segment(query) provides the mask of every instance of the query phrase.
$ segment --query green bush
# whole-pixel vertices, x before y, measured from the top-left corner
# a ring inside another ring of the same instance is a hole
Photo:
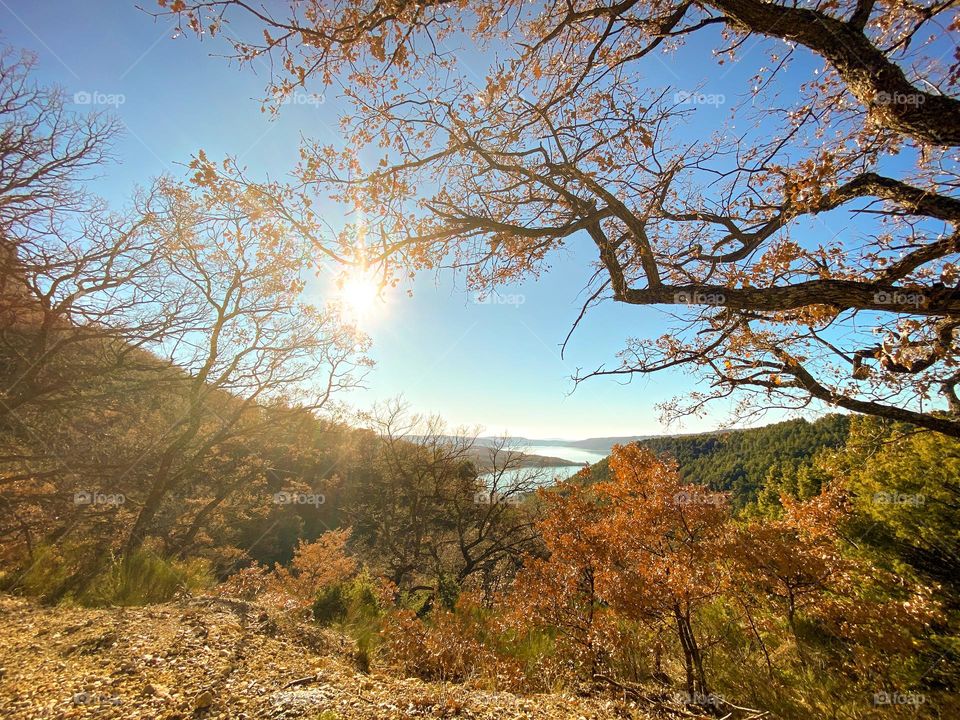
[[[314,619],[321,625],[330,625],[336,623],[354,624],[379,618],[382,613],[372,580],[367,573],[363,572],[350,581],[335,584],[322,589],[318,594],[312,606]]]
[[[357,646],[354,658],[357,669],[364,673],[369,672],[376,650],[380,643],[380,639],[383,611],[377,598],[372,579],[364,572],[350,583],[348,595],[349,603],[347,622],[347,631],[356,641]]]
[[[36,547],[30,557],[24,559],[20,567],[6,575],[2,589],[23,594],[51,604],[75,599],[75,595],[83,591],[109,562],[109,550],[90,544],[75,544],[66,542],[58,547],[44,545]]]
[[[114,559],[110,564],[77,598],[81,604],[92,606],[109,605],[141,605],[168,601],[179,591],[193,592],[211,587],[215,580],[207,562],[199,559],[178,560],[166,558],[143,549],[127,559]]]
[[[377,598],[374,582],[367,572],[363,571],[350,581],[333,585],[321,590],[314,602],[312,608],[315,621],[324,626],[336,624],[357,643],[353,657],[357,669],[364,673],[369,671],[375,652],[381,641],[381,621],[383,611]]]
[[[438,585],[438,594],[441,607],[448,610],[453,610],[456,606],[460,591],[460,587],[453,575],[443,574]]]
[[[65,545],[59,548],[38,547],[23,569],[6,577],[3,589],[22,593],[48,603],[67,602],[87,606],[138,605],[168,601],[179,590],[191,592],[210,587],[214,580],[207,563],[198,559],[183,560],[169,559],[147,550],[141,550],[125,561],[112,556],[104,549],[86,545]]]
[[[336,584],[320,590],[312,606],[313,619],[321,625],[325,626],[345,620],[349,609],[346,593],[343,584]]]

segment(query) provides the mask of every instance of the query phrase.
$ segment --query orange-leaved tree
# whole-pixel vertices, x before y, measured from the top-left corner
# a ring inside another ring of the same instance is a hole
[[[325,532],[316,541],[308,543],[301,541],[297,547],[289,567],[277,565],[267,583],[266,594],[284,607],[301,610],[310,606],[320,590],[348,579],[357,570],[357,560],[347,553],[346,546],[351,531],[347,528]]]
[[[603,644],[612,623],[622,617],[654,627],[672,627],[680,647],[688,697],[705,699],[710,695],[701,646],[695,630],[695,612],[720,592],[720,563],[725,527],[729,515],[725,496],[682,483],[673,464],[658,459],[650,450],[636,445],[614,447],[610,460],[612,480],[584,489],[571,484],[556,492],[542,492],[547,505],[546,518],[539,524],[550,557],[530,560],[518,578],[511,600],[534,622],[552,626],[575,643],[582,667],[593,675],[599,673],[612,648]]]
[[[921,645],[918,641],[930,626],[944,620],[932,587],[879,566],[857,546],[863,541],[851,521],[852,509],[848,493],[841,482],[832,482],[818,495],[802,503],[783,496],[785,511],[783,518],[750,520],[731,528],[724,554],[726,566],[724,592],[735,598],[766,657],[768,670],[772,672],[774,664],[760,632],[765,627],[773,637],[784,637],[772,626],[784,622],[800,665],[810,667],[806,644],[832,645],[849,653],[848,671],[851,682],[879,677],[888,680],[897,658],[914,659]],[[782,647],[775,654],[783,661]]]

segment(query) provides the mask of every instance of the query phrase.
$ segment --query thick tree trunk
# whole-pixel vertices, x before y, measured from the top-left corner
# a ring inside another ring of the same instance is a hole
[[[170,488],[171,482],[170,473],[175,454],[179,448],[179,443],[177,448],[173,448],[165,454],[156,473],[150,490],[131,529],[124,547],[123,557],[129,558],[142,546],[150,526]]]
[[[758,0],[708,0],[706,4],[718,10],[738,25],[752,32],[799,43],[821,56],[832,65],[856,98],[871,111],[883,126],[923,143],[944,146],[960,145],[960,102],[948,96],[926,92],[911,84],[900,67],[891,60],[865,36],[859,22],[845,22],[811,9],[791,7]]]
[[[626,288],[614,296],[616,300],[630,304],[716,305],[736,310],[749,310],[761,312],[782,312],[818,305],[830,306],[839,311],[854,309],[896,313],[902,315],[946,317],[960,317],[960,299],[953,288],[909,287],[877,282],[836,279],[819,279],[770,287],[730,287],[726,285],[663,285],[641,288]]]

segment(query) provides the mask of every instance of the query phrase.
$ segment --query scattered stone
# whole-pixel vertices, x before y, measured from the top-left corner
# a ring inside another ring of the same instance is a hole
[[[151,695],[163,698],[169,698],[170,696],[169,690],[163,685],[158,683],[147,683],[143,690],[146,695]]]
[[[208,708],[214,703],[214,696],[209,690],[205,690],[198,695],[194,700],[193,705],[194,710],[200,710]]]
[[[590,720],[645,719],[644,715],[613,698],[578,698],[556,695],[520,697],[504,692],[492,693],[454,684],[432,683],[392,677],[375,665],[373,675],[361,675],[352,667],[349,656],[351,645],[335,632],[291,623],[265,625],[240,622],[240,612],[266,616],[256,605],[231,605],[212,598],[184,599],[148,608],[106,609],[46,607],[0,593],[0,719],[31,720],[315,720],[320,717],[341,720],[410,720],[433,717],[466,720]],[[61,656],[63,645],[56,642],[36,643],[34,638],[62,632],[71,627],[68,644],[97,650]],[[198,623],[209,630],[207,637],[198,637],[193,629]],[[304,677],[312,679],[285,689],[284,685]],[[226,648],[234,659],[227,664],[221,658]]]

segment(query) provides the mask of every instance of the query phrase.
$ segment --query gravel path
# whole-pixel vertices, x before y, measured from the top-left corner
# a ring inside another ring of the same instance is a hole
[[[548,719],[643,718],[625,704],[610,699],[587,699],[556,695],[521,696],[472,690],[462,686],[400,679],[382,674],[361,675],[346,660],[348,648],[340,636],[310,626],[279,628],[260,609],[245,604],[200,598],[141,608],[44,608],[19,598],[0,596],[0,718],[15,720],[74,718],[160,719],[215,718],[229,719],[388,720],[403,718]]]

